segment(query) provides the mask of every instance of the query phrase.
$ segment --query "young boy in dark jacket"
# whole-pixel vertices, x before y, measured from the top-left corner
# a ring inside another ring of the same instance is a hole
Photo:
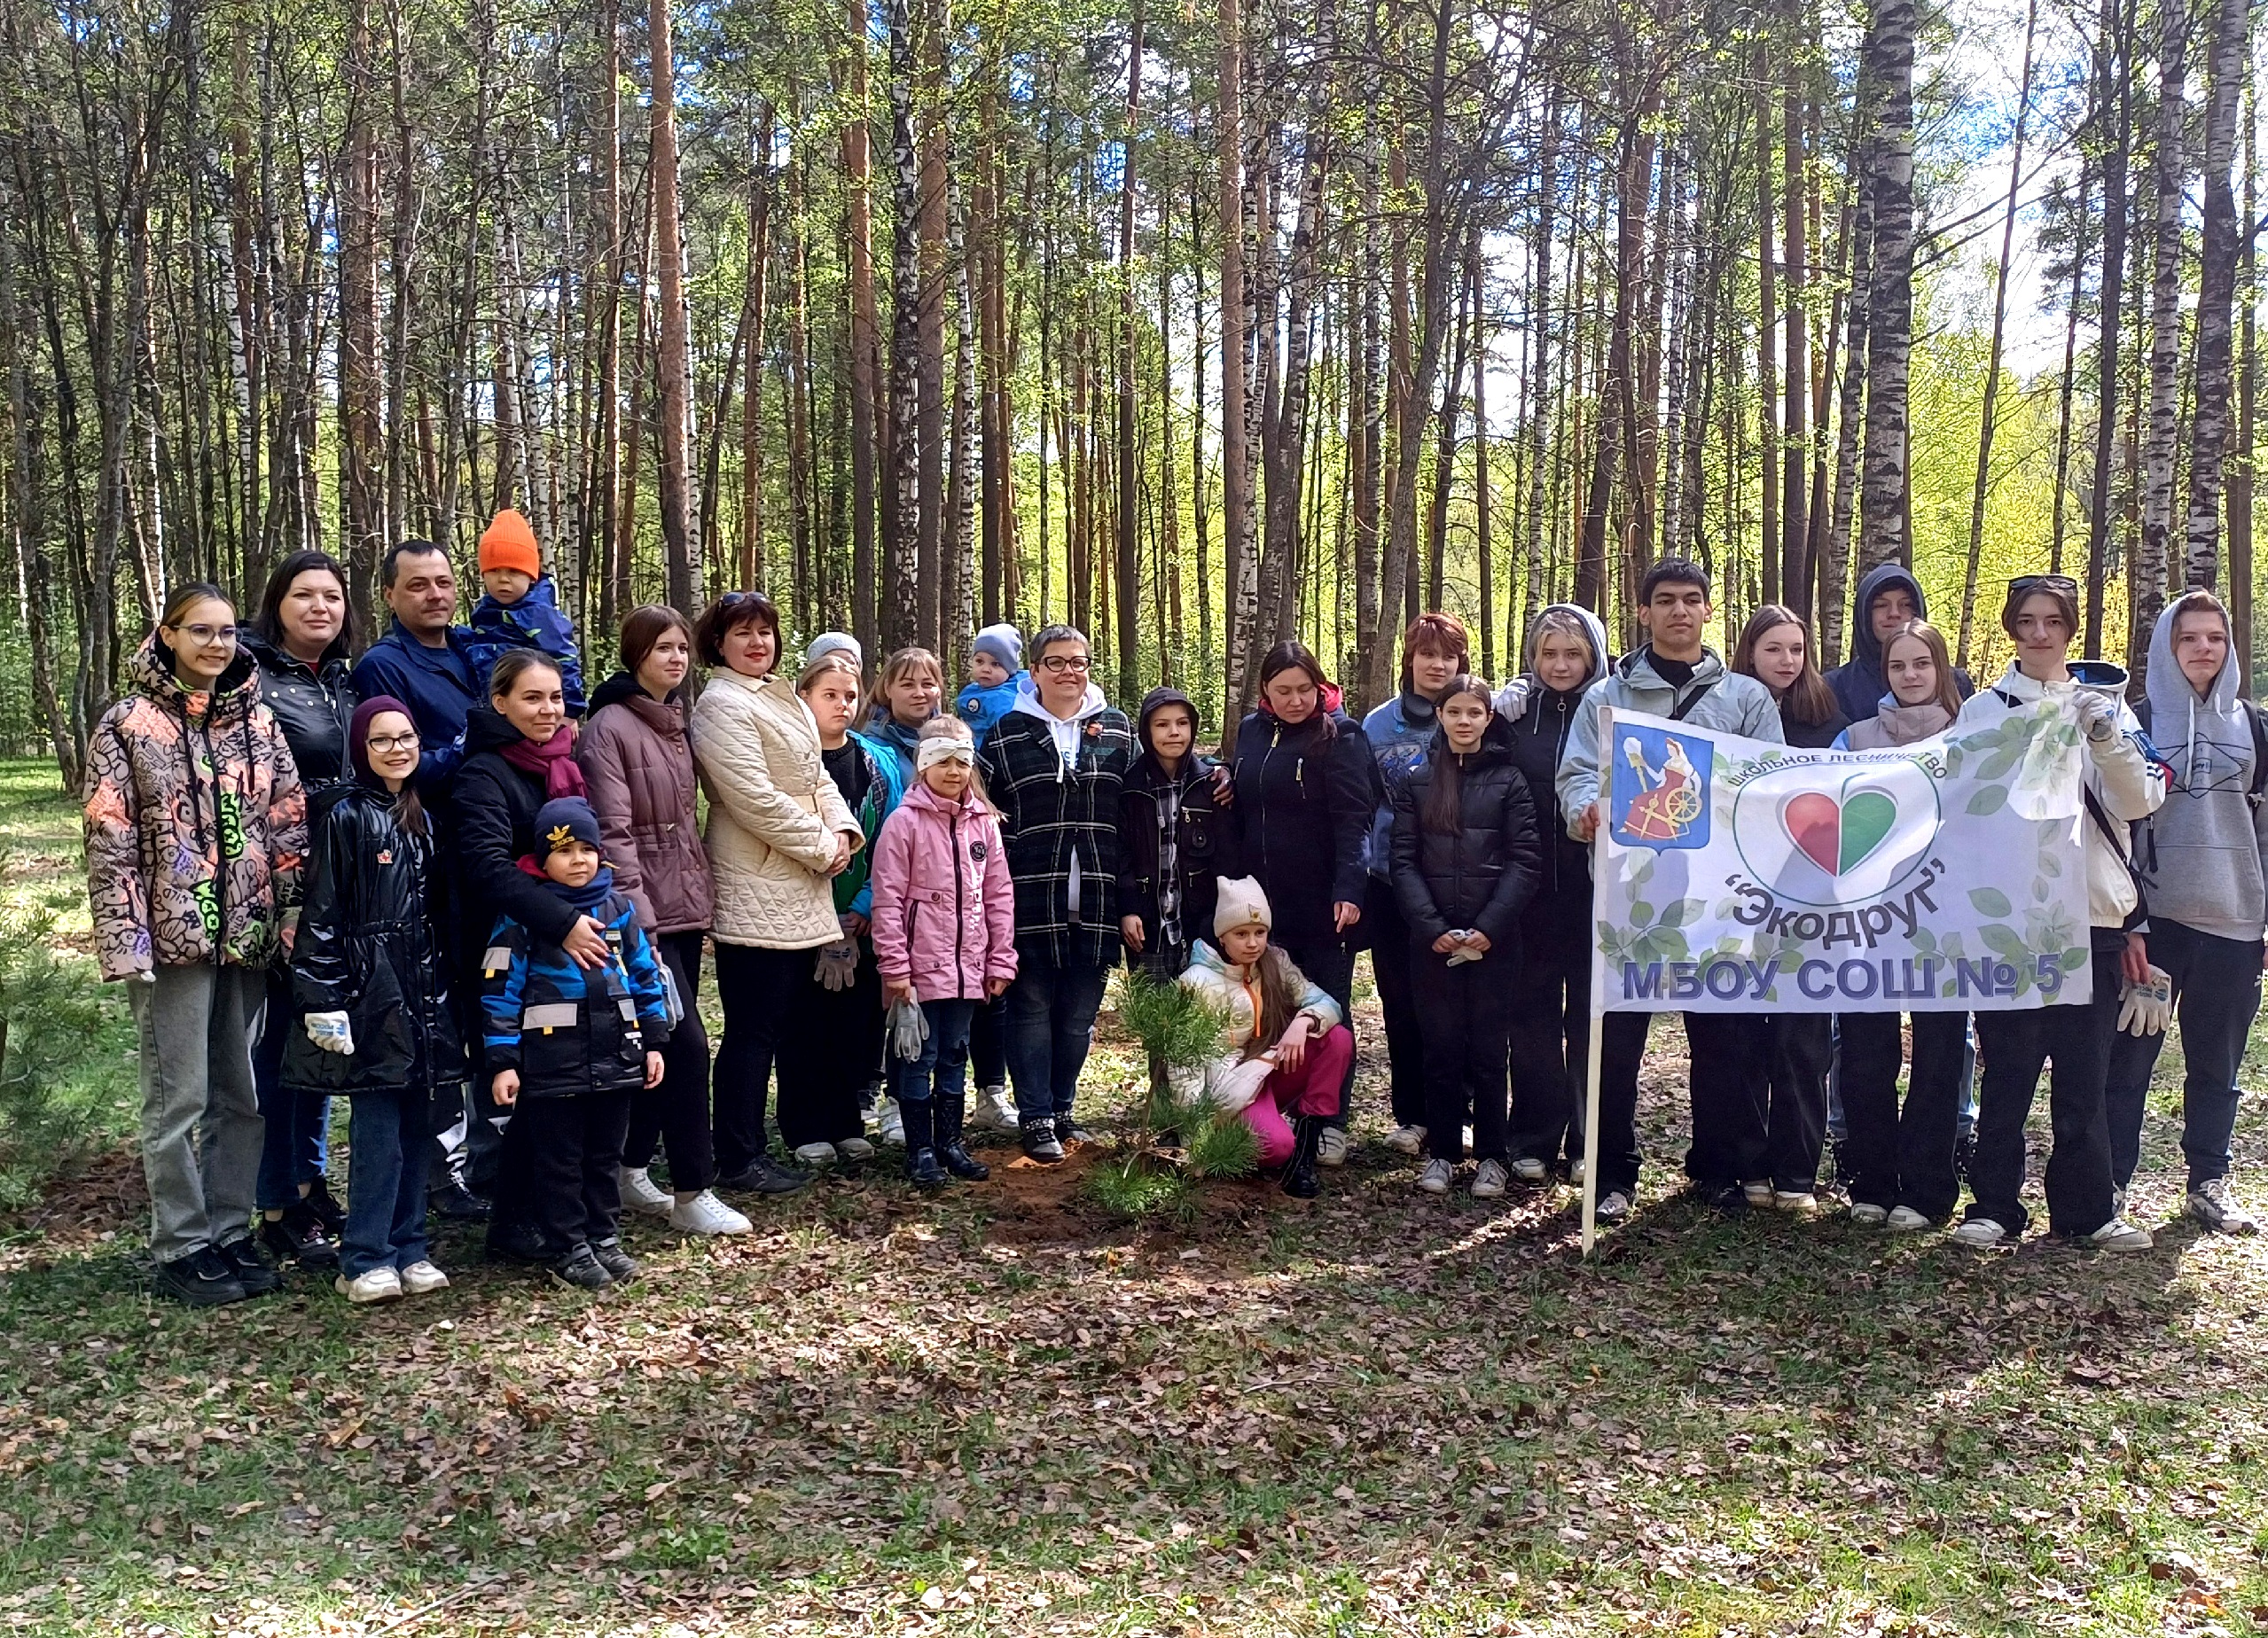
[[[599,922],[610,953],[603,967],[585,972],[555,940],[541,940],[507,916],[498,921],[483,959],[486,1070],[494,1074],[493,1097],[515,1112],[504,1135],[507,1147],[518,1149],[530,1195],[525,1211],[543,1236],[546,1263],[564,1282],[590,1291],[634,1278],[638,1266],[620,1246],[618,1173],[633,1095],[660,1084],[669,1025],[666,986],[634,906],[601,861],[598,821],[586,800],[568,797],[547,802],[536,817],[535,854],[521,863],[575,911]]]
[[[1219,878],[1242,876],[1236,831],[1217,806],[1216,760],[1196,753],[1197,710],[1185,694],[1169,686],[1151,690],[1142,701],[1137,731],[1142,750],[1123,780],[1120,805],[1119,909],[1130,966],[1162,979],[1176,979],[1187,966],[1198,935],[1211,927]]]

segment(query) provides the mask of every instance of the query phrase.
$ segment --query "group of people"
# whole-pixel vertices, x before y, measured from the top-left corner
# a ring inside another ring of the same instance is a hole
[[[2050,1225],[2108,1248],[2150,1243],[2122,1213],[2161,1029],[2177,1008],[2185,1038],[2189,1213],[2211,1228],[2252,1227],[2227,1189],[2237,1065],[2258,1000],[2267,905],[2260,805],[2268,753],[2216,600],[2194,591],[2167,608],[2155,637],[2145,737],[2115,667],[2070,659],[2076,589],[2052,574],[2012,582],[2002,620],[2017,657],[1993,688],[1973,693],[1904,569],[1879,569],[1860,586],[1851,661],[1822,677],[1803,620],[1770,606],[1748,621],[1729,664],[1704,644],[1711,587],[1700,566],[1665,560],[1637,589],[1640,645],[1618,658],[1591,611],[1555,604],[1533,622],[1518,677],[1498,689],[1474,676],[1464,627],[1429,612],[1405,633],[1398,692],[1357,723],[1312,651],[1287,641],[1264,657],[1257,703],[1217,760],[1190,696],[1156,688],[1129,719],[1094,682],[1087,639],[1068,626],[978,631],[957,691],[936,654],[902,649],[874,672],[852,636],[824,633],[791,661],[778,611],[761,593],[728,592],[693,620],[650,605],[622,621],[614,670],[586,693],[580,650],[525,519],[507,511],[480,538],[481,596],[465,624],[449,554],[407,540],[382,562],[388,630],[364,648],[338,562],[304,551],[277,566],[249,622],[215,585],[175,589],[93,741],[85,806],[90,901],[102,973],[129,982],[137,1028],[156,1288],[187,1304],[223,1304],[277,1288],[284,1262],[325,1270],[358,1304],[438,1290],[427,1215],[487,1219],[487,1252],[592,1291],[637,1277],[619,1226],[627,1209],[697,1236],[748,1232],[750,1218],[719,1197],[784,1194],[891,1144],[919,1186],[987,1177],[965,1134],[996,1129],[1044,1165],[1084,1140],[1077,1091],[1109,975],[1121,965],[1198,991],[1224,1022],[1205,1094],[1243,1118],[1294,1196],[1348,1158],[1357,955],[1369,950],[1383,1015],[1394,1150],[1423,1158],[1419,1187],[1449,1192],[1472,1149],[1474,1196],[1580,1180],[1602,706],[1803,745],[1896,746],[2067,690],[2085,728],[2088,880],[2100,980],[2083,1009],[1912,1017],[1910,1053],[1897,1016],[1688,1016],[1692,1185],[1724,1210],[1813,1208],[1830,1131],[1855,1220],[1908,1230],[1943,1224],[1959,1205],[1960,1128],[1975,1102],[1964,1244],[1995,1245],[2023,1231],[2024,1118],[2051,1058]],[[1635,1119],[1646,1014],[1604,1019],[1596,1190],[1602,1221],[1629,1213],[1640,1174]],[[325,1140],[333,1096],[350,1100],[345,1205],[330,1190]],[[697,999],[711,961],[724,1025],[713,1057]]]

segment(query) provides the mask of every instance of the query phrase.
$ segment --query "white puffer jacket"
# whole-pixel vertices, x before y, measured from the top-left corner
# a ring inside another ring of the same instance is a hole
[[[1199,1072],[1191,1069],[1174,1078],[1185,1096],[1194,1092],[1200,1080],[1208,1099],[1224,1110],[1240,1110],[1252,1102],[1275,1064],[1273,1041],[1265,1052],[1247,1059],[1245,1048],[1258,1036],[1261,994],[1258,970],[1231,964],[1210,943],[1200,940],[1193,948],[1191,964],[1178,979],[1224,1018],[1219,1055]],[[1296,1011],[1311,1017],[1310,1041],[1318,1040],[1342,1021],[1337,1002],[1287,960],[1287,981],[1296,1000]]]
[[[841,939],[828,873],[841,833],[863,846],[862,828],[823,768],[819,736],[810,712],[786,679],[775,676],[758,680],[722,669],[709,677],[692,712],[690,738],[710,806],[705,844],[716,887],[712,932],[720,942],[782,949],[814,948]]]

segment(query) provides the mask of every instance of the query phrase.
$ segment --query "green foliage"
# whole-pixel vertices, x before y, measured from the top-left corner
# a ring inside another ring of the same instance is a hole
[[[106,1004],[104,987],[84,963],[53,948],[55,917],[52,911],[13,909],[0,914],[0,1208],[20,1205],[32,1197],[43,1178],[66,1168],[113,1134],[122,1095],[121,1055],[102,1050],[115,1008]]]
[[[1169,1069],[1185,1069],[1203,1064],[1216,1049],[1224,1022],[1218,1009],[1177,980],[1130,971],[1121,981],[1116,1004],[1117,1016],[1125,1028],[1143,1044],[1154,1061]]]
[[[1189,1136],[1187,1146],[1187,1168],[1193,1176],[1208,1179],[1236,1179],[1252,1176],[1259,1168],[1258,1135],[1237,1114],[1208,1110],[1196,1123]]]
[[[1097,1204],[1114,1214],[1138,1221],[1170,1213],[1182,1217],[1194,1212],[1190,1180],[1177,1169],[1157,1166],[1152,1154],[1138,1151],[1107,1159],[1090,1172],[1085,1189]]]

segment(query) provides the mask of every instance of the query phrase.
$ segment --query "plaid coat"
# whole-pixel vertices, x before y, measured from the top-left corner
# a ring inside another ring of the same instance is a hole
[[[1136,750],[1125,714],[1101,703],[1097,690],[1081,721],[1075,764],[1067,765],[1059,755],[1046,718],[1021,707],[1005,714],[987,738],[979,760],[988,794],[1001,814],[1001,829],[1014,887],[1016,938],[1020,957],[1064,965],[1111,966],[1118,961],[1122,945],[1116,887],[1122,786]],[[1080,905],[1075,923],[1071,913],[1069,889],[1074,854],[1078,860]]]

